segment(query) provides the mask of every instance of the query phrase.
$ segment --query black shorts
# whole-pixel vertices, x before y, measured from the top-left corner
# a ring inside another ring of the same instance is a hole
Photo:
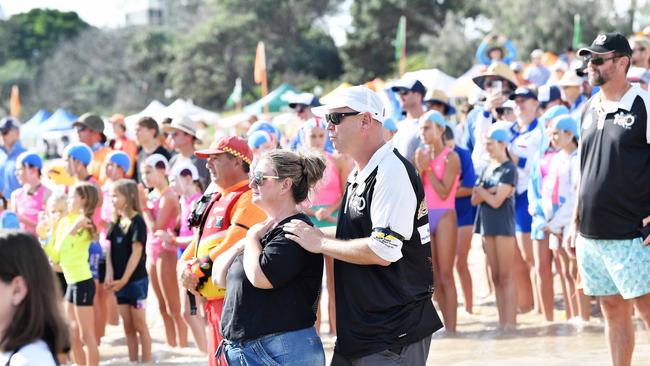
[[[72,284],[68,284],[66,293],[65,297],[68,302],[73,304],[77,306],[92,306],[95,293],[95,283],[93,278],[92,278]]]
[[[99,260],[98,267],[98,283],[103,284],[105,280],[106,270],[106,257],[104,257]]]
[[[55,272],[56,277],[58,285],[57,284],[57,289],[60,291],[61,297],[65,297],[66,292],[67,288],[67,283],[64,276],[62,272]]]

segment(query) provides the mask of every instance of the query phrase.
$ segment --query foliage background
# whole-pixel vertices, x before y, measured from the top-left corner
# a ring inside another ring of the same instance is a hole
[[[399,16],[407,16],[407,69],[438,68],[453,76],[458,76],[473,65],[475,49],[484,35],[491,31],[506,34],[518,49],[519,59],[526,62],[531,49],[539,48],[560,53],[571,45],[574,14],[581,14],[583,40],[589,43],[599,32],[616,30],[630,35],[639,15],[646,14],[648,6],[633,1],[630,10],[620,14],[615,11],[613,0],[557,0],[552,3],[526,0],[368,0],[349,2],[342,0],[195,0],[174,3],[173,16],[166,27],[129,27],[118,29],[98,29],[87,24],[74,13],[35,9],[0,22],[0,108],[7,110],[11,84],[20,86],[23,119],[27,119],[40,108],[55,109],[61,106],[77,114],[89,111],[106,114],[117,112],[128,113],[138,111],[154,98],[168,103],[179,97],[191,99],[195,103],[209,109],[222,110],[237,78],[242,77],[244,105],[259,98],[259,87],[253,84],[253,64],[256,43],[262,39],[266,44],[270,89],[286,81],[301,89],[309,91],[318,86],[326,92],[343,81],[361,83],[377,77],[392,78],[397,77],[394,56],[394,39]],[[328,33],[327,18],[342,11],[349,11],[352,19],[345,44],[338,48]]]

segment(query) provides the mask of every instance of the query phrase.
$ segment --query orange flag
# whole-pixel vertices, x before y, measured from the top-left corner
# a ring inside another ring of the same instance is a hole
[[[266,76],[266,71],[265,50],[264,43],[260,41],[257,46],[254,70],[254,79],[255,83],[259,84],[263,83],[266,79],[267,75]]]
[[[255,62],[254,69],[254,80],[256,84],[261,84],[262,90],[262,97],[264,97],[268,94],[267,71],[266,69],[265,52],[264,44],[261,40],[257,45]],[[264,104],[264,112],[268,114],[268,104]]]
[[[10,101],[10,115],[16,118],[19,118],[20,111],[21,107],[20,103],[19,90],[18,86],[14,85],[13,85],[11,90]]]

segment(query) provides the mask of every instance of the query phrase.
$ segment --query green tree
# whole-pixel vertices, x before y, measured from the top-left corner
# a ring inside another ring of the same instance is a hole
[[[256,43],[264,40],[266,51],[266,64],[269,75],[270,88],[285,80],[310,79],[307,75],[320,79],[337,79],[342,71],[342,64],[332,38],[314,23],[324,15],[334,10],[340,0],[321,1],[305,0],[255,1],[251,0],[243,1],[226,0],[215,3],[215,16],[197,27],[190,35],[179,40],[170,74],[171,84],[175,94],[192,99],[195,103],[212,108],[221,108],[232,90],[236,77],[241,77],[244,92],[243,99],[244,103],[258,97],[253,81],[253,71]]]
[[[406,33],[407,43],[406,47],[409,54],[421,52],[426,50],[426,46],[420,42],[422,35],[436,36],[444,24],[446,13],[456,11],[468,15],[474,15],[479,10],[475,5],[476,1],[449,1],[441,0],[437,1],[419,0],[368,0],[354,2],[351,8],[352,24],[352,29],[348,34],[348,41],[343,47],[344,66],[347,80],[354,83],[359,83],[378,77],[384,77],[394,72],[396,64],[393,51],[395,35],[400,16],[404,15],[407,20]]]
[[[14,15],[7,20],[0,22],[0,38],[3,50],[2,55],[6,58],[1,60],[2,64],[9,59],[17,59],[24,60],[31,64],[38,62],[51,53],[60,41],[74,37],[81,31],[89,27],[75,12],[64,12],[48,9],[33,9],[28,12]]]
[[[628,19],[630,12],[620,16],[611,10],[614,6],[611,0],[557,0],[551,5],[545,2],[533,2],[525,0],[484,0],[483,5],[485,12],[494,25],[494,30],[505,35],[514,41],[519,53],[519,59],[529,62],[529,54],[533,49],[538,48],[558,53],[564,52],[572,44],[573,22],[574,14],[580,14],[582,22],[583,41],[589,43],[596,37],[599,32],[618,31],[628,35],[632,30]]]

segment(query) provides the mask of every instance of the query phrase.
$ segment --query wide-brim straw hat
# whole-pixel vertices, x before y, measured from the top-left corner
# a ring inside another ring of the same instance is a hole
[[[485,89],[484,85],[487,78],[490,77],[496,77],[504,81],[508,82],[511,90],[515,90],[517,86],[515,82],[516,78],[514,73],[509,66],[504,63],[500,62],[493,62],[483,74],[472,79],[477,86],[482,89]]]

